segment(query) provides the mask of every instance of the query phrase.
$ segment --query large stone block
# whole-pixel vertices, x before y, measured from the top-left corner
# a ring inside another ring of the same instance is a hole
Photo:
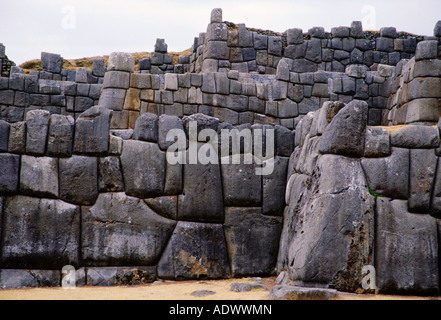
[[[47,152],[48,155],[58,157],[68,157],[72,155],[72,150],[74,135],[74,126],[75,120],[70,116],[52,114],[50,119],[50,123],[48,135]]]
[[[165,115],[166,114],[159,116],[158,125],[158,143],[161,150],[166,151],[168,147],[170,147],[174,142],[175,144],[176,139],[174,140],[168,141],[166,140],[167,134],[170,130],[175,129],[182,130],[183,133],[184,131],[183,123],[182,121],[179,117],[175,116]]]
[[[99,101],[99,105],[106,108],[117,111],[122,111],[124,106],[126,91],[125,89],[105,88],[102,92]]]
[[[409,101],[411,100],[423,98],[441,98],[441,78],[426,77],[428,78],[416,78],[411,81],[408,85],[408,97]]]
[[[273,274],[276,262],[279,242],[282,226],[282,217],[271,217],[262,215],[261,208],[251,208],[229,207],[226,208],[224,228],[231,268],[231,272],[232,276],[237,277],[251,275],[269,275]]]
[[[79,207],[64,202],[60,200],[40,199],[21,196],[7,198],[4,204],[2,236],[2,267],[8,268],[60,269],[66,265],[78,266],[79,261],[80,225],[80,212]]]
[[[165,152],[161,151],[156,143],[152,143],[140,141],[128,140],[123,142],[123,151],[120,159],[122,167],[125,187],[128,195],[144,198],[159,196],[163,194],[164,189],[164,185],[166,165],[166,161]]]
[[[43,71],[47,71],[53,73],[57,73],[57,74],[61,73],[63,65],[63,58],[58,54],[49,53],[45,52],[41,52],[41,60]]]
[[[80,205],[93,205],[98,195],[98,171],[97,158],[93,157],[79,156],[73,156],[70,158],[63,158],[59,159],[59,182],[60,198],[68,202]]]
[[[2,153],[0,156],[0,194],[2,195],[15,194],[18,190],[19,181],[20,161],[20,156],[14,154]]]
[[[87,267],[87,273],[84,284],[88,286],[126,286],[141,285],[151,283],[156,279],[156,267],[142,267],[138,266],[136,267]]]
[[[227,42],[225,41],[209,41],[205,46],[204,54],[204,58],[207,59],[227,60],[228,58],[228,51]]]
[[[417,61],[427,59],[436,59],[438,56],[438,41],[436,40],[425,40],[427,41],[422,41],[417,44],[415,55],[415,60]]]
[[[32,110],[26,113],[26,119],[27,134],[26,141],[26,152],[29,154],[42,155],[45,153],[48,128],[49,123],[50,119],[50,112],[45,110]]]
[[[178,216],[179,220],[186,220],[208,222],[223,222],[224,216],[221,170],[219,164],[201,164],[198,160],[198,164],[191,164],[188,151],[186,155],[187,163],[183,165],[183,191],[179,198]],[[198,144],[198,153],[202,145]]]
[[[7,152],[8,150],[9,132],[10,128],[10,124],[7,122],[3,120],[0,120],[0,152]]]
[[[378,158],[362,159],[361,161],[366,177],[368,185],[372,193],[398,199],[407,199],[409,192],[409,150],[402,148],[391,148],[391,156],[384,158]]]
[[[188,279],[199,279],[228,278],[230,275],[230,271],[224,232],[221,224],[211,224],[179,221],[167,246],[159,262],[157,271],[160,278],[181,280]]]
[[[78,153],[99,155],[107,153],[108,149],[110,124],[112,111],[106,108],[98,106],[94,106],[83,113],[77,118],[75,129],[75,133],[74,152]]]
[[[124,186],[119,157],[114,156],[105,157],[99,158],[98,171],[98,187],[100,192],[117,192],[124,191]]]
[[[60,286],[61,280],[61,274],[60,270],[42,270],[10,269],[0,269],[0,289],[13,289],[35,287],[56,287]]]
[[[155,114],[146,112],[142,114],[136,121],[133,136],[135,140],[138,140],[150,142],[158,142],[158,116]]]
[[[130,73],[126,72],[118,71],[109,71],[104,75],[103,88],[113,88],[128,89],[130,85]]]
[[[245,164],[245,155],[240,155],[240,164],[232,164],[233,156],[221,158],[221,162],[224,202],[225,206],[260,206],[262,202],[262,176],[256,174],[256,166],[254,162],[250,164]]]
[[[98,266],[114,265],[118,266],[127,265],[147,266],[157,264],[162,253],[174,229],[176,222],[157,215],[142,200],[128,196],[123,193],[104,193],[99,196],[95,205],[91,207],[82,207],[82,243],[81,256],[87,265]]]
[[[435,148],[439,146],[440,142],[439,133],[438,128],[420,125],[410,125],[412,126],[407,126],[400,130],[391,133],[390,136],[391,141],[391,145],[395,147],[406,148]]]
[[[268,160],[265,162],[273,161],[274,169],[271,174],[262,176],[262,213],[266,215],[282,216],[285,205],[285,193],[287,177],[288,158],[276,156],[273,160]]]
[[[117,52],[112,52],[109,57],[109,58],[107,66],[108,71],[120,71],[133,72],[135,63],[135,61],[129,53]]]
[[[437,122],[441,115],[441,99],[433,98],[429,98],[425,99],[419,99],[413,100],[402,107],[407,108],[406,119],[406,123],[421,122]],[[438,70],[441,70],[441,63],[440,65]]]
[[[375,253],[376,283],[378,292],[388,294],[413,294],[436,295],[439,291],[438,247],[437,236],[437,224],[435,219],[427,215],[421,215],[408,213],[406,201],[383,198],[377,198],[376,213],[377,211],[376,228]]]
[[[358,100],[353,100],[338,112],[324,131],[322,137],[320,144],[319,151],[324,154],[329,153],[358,157],[362,156],[364,152],[365,132],[367,121],[368,106],[366,102]]]
[[[24,155],[21,158],[20,183],[20,193],[25,195],[54,198],[58,197],[59,190],[58,175],[58,158],[42,157],[36,157]]]

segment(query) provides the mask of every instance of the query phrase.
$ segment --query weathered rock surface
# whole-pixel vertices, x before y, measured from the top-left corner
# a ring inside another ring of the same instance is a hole
[[[147,206],[142,200],[128,196],[123,193],[102,193],[98,198],[94,206],[82,208],[82,246],[81,253],[83,261],[92,266],[106,266],[110,265],[119,266],[131,265],[136,266],[151,266],[156,264],[172,233],[176,223],[158,215]]]

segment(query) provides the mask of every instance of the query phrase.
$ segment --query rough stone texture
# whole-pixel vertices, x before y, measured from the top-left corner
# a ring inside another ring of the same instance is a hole
[[[431,202],[430,213],[432,216],[438,219],[441,219],[441,170],[441,161],[438,160],[436,171],[436,176],[433,182],[433,190]]]
[[[53,73],[61,73],[63,64],[63,58],[58,54],[49,53],[45,52],[42,52],[41,55],[42,70],[47,71]]]
[[[56,287],[60,286],[61,280],[60,270],[34,270],[12,269],[0,269],[0,289],[13,289],[33,287]]]
[[[172,129],[178,129],[182,130],[183,133],[184,131],[183,123],[182,121],[179,117],[175,116],[165,115],[166,114],[159,116],[158,125],[158,143],[161,150],[166,151],[168,147],[170,147],[176,140],[167,141],[166,138],[168,132]]]
[[[95,201],[98,195],[98,171],[97,158],[93,157],[79,156],[73,156],[70,158],[59,158],[59,182],[60,198],[68,202],[80,205],[92,205]]]
[[[282,217],[274,217],[264,216],[260,208],[251,208],[227,207],[225,210],[225,221],[224,225],[226,241],[229,254],[232,276],[238,277],[249,275],[265,275],[273,273],[276,263],[278,247],[282,226]]]
[[[82,207],[82,258],[88,265],[99,266],[112,265],[116,266],[133,265],[154,265],[158,262],[160,255],[168,241],[175,226],[175,222],[160,216],[153,212],[142,200],[127,196],[123,193],[101,193],[93,207]]]
[[[109,88],[105,88],[102,92],[99,101],[99,106],[104,107],[112,110],[119,111],[123,110],[123,108],[125,100],[126,90],[124,89]]]
[[[370,189],[374,194],[386,196],[398,199],[408,199],[409,181],[409,150],[401,148],[391,148],[391,156],[384,158],[376,158],[362,159],[361,161],[366,177]]]
[[[233,282],[230,286],[230,291],[237,292],[248,292],[254,290],[267,290],[267,288],[264,284],[260,283],[246,283]]]
[[[386,129],[382,128],[374,127],[369,127],[366,128],[365,142],[364,157],[382,157],[390,155],[390,139],[389,134]]]
[[[311,284],[331,285],[338,290],[347,291],[355,291],[361,287],[362,276],[361,271],[363,266],[371,263],[372,245],[373,239],[374,199],[368,192],[362,168],[359,161],[335,155],[326,155],[319,157],[317,163],[317,174],[315,179],[308,183],[308,179],[292,183],[289,205],[284,217],[284,228],[281,239],[278,270],[288,269],[290,281],[304,285]]]
[[[143,113],[136,121],[135,127],[133,135],[134,139],[137,140],[152,142],[158,142],[158,115],[151,113]]]
[[[18,190],[19,181],[20,159],[19,155],[10,154],[6,153],[0,155],[0,194],[2,195],[15,194]]]
[[[99,155],[106,154],[108,150],[109,138],[110,123],[112,111],[108,109],[98,106],[94,106],[81,114],[76,121],[75,130],[74,152],[79,153],[95,155]]]
[[[429,213],[431,199],[433,182],[435,177],[435,172],[437,165],[438,159],[433,149],[411,149],[410,154],[409,188],[408,211],[415,213]]]
[[[357,100],[354,100],[339,111],[335,117],[332,120],[323,133],[319,148],[319,151],[324,154],[329,153],[358,157],[363,155],[364,151],[365,135],[365,131],[367,120],[368,107],[366,102]]]
[[[50,124],[48,134],[47,150],[47,154],[51,156],[62,157],[68,157],[72,155],[72,150],[74,134],[74,119],[70,116],[66,116],[62,115],[52,114],[50,120]]]
[[[8,144],[9,136],[10,124],[7,122],[3,120],[0,120],[0,152],[7,152],[8,150]]]
[[[179,279],[202,279],[225,278],[230,276],[230,271],[223,228],[221,224],[211,224],[179,221],[167,246],[158,264],[158,275],[160,278],[181,280]]]
[[[107,62],[107,67],[108,71],[122,71],[133,72],[135,63],[135,61],[129,53],[117,52],[112,52],[109,57],[108,64]]]
[[[26,141],[26,153],[30,154],[41,155],[45,154],[46,146],[46,140],[50,118],[50,112],[43,110],[32,110],[27,113],[26,118],[26,134],[27,132]]]
[[[24,155],[21,158],[20,183],[20,193],[27,195],[54,198],[58,197],[59,188],[58,179],[58,159],[47,157],[36,157]]]
[[[229,163],[227,164],[221,164],[224,201],[225,206],[260,206],[262,201],[262,176],[256,174],[256,166],[254,163],[245,165],[244,160],[241,156],[240,164],[233,164],[233,155],[227,158],[229,159],[222,158],[220,163]]]
[[[178,210],[177,201],[177,196],[163,196],[161,197],[153,198],[149,198],[144,200],[148,206],[158,214],[166,218],[174,220],[177,220],[177,208]]]
[[[187,151],[187,164],[183,164],[183,194],[179,196],[178,215],[179,220],[187,220],[209,222],[222,222],[224,218],[221,172],[220,164],[200,164],[202,163],[192,164],[188,163],[189,159],[189,155]]]
[[[334,289],[316,288],[311,288],[301,287],[282,285],[277,285],[272,288],[269,296],[270,300],[331,300],[336,297],[338,292]]]
[[[165,153],[160,150],[157,144],[140,141],[127,140],[123,142],[123,151],[121,157],[121,162],[124,180],[124,184],[128,195],[134,196],[142,198],[154,197],[162,194],[164,190],[164,182],[166,163]]]
[[[391,145],[395,147],[408,148],[435,148],[439,146],[440,140],[439,136],[439,132],[437,128],[425,126],[417,125],[411,125],[413,126],[408,126],[398,131],[392,132],[390,135]]]
[[[268,215],[273,215],[277,216],[282,215],[285,204],[284,198],[286,185],[286,181],[288,162],[288,158],[276,156],[274,160],[274,169],[271,174],[262,176],[262,210],[263,214]]]
[[[124,191],[124,186],[119,157],[114,156],[105,157],[99,158],[99,162],[98,166],[99,170],[98,175],[98,187],[100,192],[115,192]]]
[[[4,205],[2,236],[2,248],[1,263],[2,267],[9,268],[61,269],[65,265],[78,266],[78,259],[80,231],[80,212],[79,207],[66,203],[60,200],[41,199],[22,196],[6,198]]]
[[[139,267],[87,267],[87,275],[84,283],[89,286],[117,286],[115,285],[126,286],[141,285],[151,283],[156,279],[156,272],[155,267]]]
[[[377,198],[376,244],[375,261],[378,293],[397,294],[438,294],[439,287],[437,229],[436,220],[429,216],[408,213],[406,201],[383,198]]]

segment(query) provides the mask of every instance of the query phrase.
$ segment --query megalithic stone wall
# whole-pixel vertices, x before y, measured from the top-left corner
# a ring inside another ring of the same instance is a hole
[[[439,166],[440,143],[438,123],[441,97],[439,90],[440,22],[435,28],[433,38],[397,33],[395,28],[384,28],[379,32],[363,32],[360,22],[326,31],[318,26],[307,32],[292,28],[281,35],[223,21],[221,9],[214,9],[206,32],[195,38],[191,54],[174,61],[163,38],[157,40],[152,57],[139,62],[139,71],[134,71],[135,61],[129,53],[113,52],[106,66],[103,59],[95,59],[93,69],[63,70],[63,58],[58,54],[42,53],[42,70],[25,75],[19,67],[12,67],[9,78],[0,77],[0,287],[60,286],[62,266],[73,265],[76,269],[77,285],[140,284],[157,279],[194,279],[286,274],[284,284],[330,287],[345,291],[362,291],[364,265],[375,266],[377,292],[439,294]],[[174,143],[166,138],[171,128],[185,132],[186,158],[190,158],[190,141],[198,152],[207,151],[207,137],[190,138],[190,121],[196,121],[199,131],[211,128],[211,137],[221,143],[223,130],[236,130],[269,136],[274,129],[274,170],[268,175],[256,175],[257,164],[225,164],[237,153],[243,159],[249,150],[244,143],[217,158],[218,163],[170,164],[165,151]],[[404,128],[377,127],[397,124],[412,124]]]

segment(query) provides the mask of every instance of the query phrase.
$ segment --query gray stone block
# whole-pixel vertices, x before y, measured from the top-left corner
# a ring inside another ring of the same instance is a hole
[[[93,286],[124,286],[143,285],[154,282],[156,278],[156,267],[87,267],[87,276],[84,280],[84,285]]]
[[[376,39],[376,50],[378,51],[389,52],[393,52],[394,50],[394,39],[390,38],[380,37]]]
[[[61,73],[63,65],[63,58],[58,54],[49,53],[45,52],[41,52],[41,59],[42,67],[43,71],[45,71],[58,74]]]
[[[22,122],[18,122],[10,124],[9,139],[8,147],[8,151],[12,153],[17,153],[22,154],[26,152],[26,122],[24,121],[20,121]]]
[[[106,108],[98,106],[93,106],[81,114],[77,119],[75,129],[75,133],[74,152],[78,153],[98,155],[106,154],[108,150],[109,138],[110,123],[112,111]]]
[[[96,58],[94,59],[93,60],[93,64],[92,75],[98,77],[104,77],[106,70],[105,63],[103,58]]]
[[[398,131],[393,132],[390,134],[391,140],[391,145],[395,147],[408,148],[437,148],[439,145],[439,133],[437,128],[426,126],[418,125],[408,126]]]
[[[164,188],[166,164],[166,159],[165,152],[161,151],[156,143],[152,143],[141,141],[127,140],[123,142],[123,151],[121,157],[121,162],[124,180],[125,190],[128,195],[144,198],[159,196],[163,194]]]
[[[382,157],[390,155],[390,139],[389,134],[386,129],[382,128],[372,127],[367,127],[366,129],[365,142],[364,157]]]
[[[238,27],[238,46],[243,48],[246,47],[253,47],[253,33],[246,29],[246,28],[244,24],[239,24]]]
[[[0,93],[0,104],[12,105],[14,101],[14,91],[12,90],[1,90]]]
[[[165,43],[165,39],[157,38],[154,47],[154,51],[157,52],[163,53],[167,53],[168,47],[169,46]]]
[[[318,71],[318,65],[315,63],[311,61],[304,59],[297,59],[293,61],[292,70],[292,72],[296,72],[300,73],[307,72],[314,72]]]
[[[5,289],[14,289],[36,287],[58,287],[61,282],[60,270],[36,270],[14,269],[0,269],[0,288]]]
[[[418,43],[416,49],[415,56],[415,60],[417,61],[427,59],[436,59],[438,56],[438,41],[434,40],[426,40],[428,41],[423,41]]]
[[[391,156],[384,158],[380,158],[362,159],[361,163],[365,172],[368,185],[371,191],[375,194],[398,199],[407,199],[409,195],[409,150],[402,148],[392,148]]]
[[[80,205],[93,205],[98,195],[98,171],[97,158],[93,157],[79,156],[73,156],[70,158],[63,158],[59,159],[59,182],[60,198],[68,202]]]
[[[221,23],[213,23],[209,24],[207,28],[206,39],[208,41],[227,41],[227,25],[224,23],[219,22]]]
[[[427,215],[408,214],[406,201],[377,198],[376,240],[375,264],[377,279],[376,283],[378,292],[386,294],[403,294],[436,295],[439,289],[438,274],[438,260],[437,229],[436,220]]]
[[[253,275],[271,274],[272,273],[276,263],[279,239],[282,228],[282,217],[270,217],[262,215],[260,208],[251,208],[229,207],[226,210],[225,222],[224,225],[227,247],[229,254],[232,276],[238,277],[252,274]]]
[[[303,43],[303,29],[293,28],[292,29],[288,29],[286,32],[287,36],[287,41],[288,45],[294,45]]]
[[[118,266],[137,265],[156,265],[174,229],[176,222],[157,215],[142,201],[136,198],[127,196],[123,193],[104,193],[99,196],[95,205],[91,207],[84,207],[82,213],[82,248],[81,253],[82,259],[87,265],[96,266],[108,266],[109,264]]]
[[[313,38],[324,39],[326,36],[325,31],[323,27],[313,27],[308,30],[308,34]]]
[[[135,140],[138,140],[150,142],[158,142],[158,115],[151,113],[143,113],[136,121],[135,127],[134,131],[133,136]]]
[[[27,135],[26,140],[26,151],[28,154],[41,155],[45,154],[46,147],[47,135],[50,118],[50,112],[45,110],[32,110],[27,113],[26,118]]]
[[[99,100],[99,105],[102,107],[109,108],[107,109],[118,111],[122,111],[123,109],[124,104],[125,100],[126,90],[124,89],[105,88],[103,90]]]
[[[4,195],[15,194],[18,190],[19,181],[20,161],[20,156],[12,154],[4,153],[0,153],[0,194]]]
[[[205,45],[204,54],[204,59],[213,59],[224,60],[228,59],[228,50],[227,43],[224,41],[210,41]]]
[[[297,103],[287,98],[282,101],[279,101],[278,104],[277,111],[278,109],[276,116],[280,117],[281,118],[290,118],[298,116],[299,112],[299,109]]]
[[[2,253],[1,257],[2,267],[22,269],[60,269],[66,265],[78,266],[79,261],[80,215],[80,210],[78,206],[72,205],[59,200],[43,199],[20,196],[7,198],[4,204],[2,237]]]
[[[341,109],[326,128],[322,136],[320,143],[319,151],[324,154],[331,153],[359,157],[363,155],[364,151],[365,130],[367,122],[367,118],[368,106],[366,102],[358,100],[354,100],[342,109]]]
[[[262,176],[256,174],[255,170],[256,166],[254,163],[250,164],[244,164],[244,155],[240,155],[240,164],[232,164],[233,156],[229,156],[228,158],[221,158],[221,161],[224,202],[225,206],[260,206],[262,202]]]
[[[265,162],[273,161],[274,169],[272,173],[268,175],[264,175],[262,178],[262,212],[264,215],[279,216],[283,216],[283,212],[285,207],[285,195],[287,172],[288,162],[288,158],[276,156],[273,160],[268,160]]]
[[[25,195],[42,197],[57,198],[59,193],[58,172],[58,158],[42,157],[36,157],[24,155],[21,158],[20,183],[20,193]]]
[[[170,130],[175,129],[184,130],[183,122],[180,118],[176,116],[162,114],[159,118],[157,126],[158,134],[158,144],[161,150],[166,151],[171,145],[175,143],[176,139],[171,141],[166,141],[167,134]]]
[[[159,262],[157,271],[160,278],[181,280],[186,279],[202,279],[225,278],[230,277],[230,270],[227,251],[222,224],[213,224],[179,221],[167,246]]]
[[[120,71],[133,72],[135,63],[135,61],[129,53],[117,52],[112,52],[109,57],[107,68],[108,71]]]
[[[397,38],[398,36],[397,31],[395,27],[384,27],[380,29],[380,35],[381,37],[392,38]]]
[[[268,39],[268,53],[272,55],[279,56],[283,55],[282,54],[282,41],[281,37],[273,36],[269,36]]]
[[[124,191],[124,186],[119,157],[113,156],[103,157],[99,158],[98,169],[98,188],[100,192],[117,192]]]
[[[128,89],[130,86],[130,73],[126,72],[118,71],[107,71],[104,77],[103,88],[115,88]]]
[[[240,112],[247,111],[249,107],[248,106],[248,97],[243,95],[236,95],[230,94],[227,98],[227,108],[231,109],[232,110]]]
[[[338,295],[338,291],[334,289],[320,288],[314,288],[300,287],[284,285],[277,285],[272,288],[269,296],[270,300],[332,300]]]
[[[0,152],[7,152],[8,150],[9,132],[10,128],[10,124],[7,122],[3,120],[0,120]]]
[[[359,39],[364,37],[364,34],[361,21],[354,21],[351,23],[350,32],[350,36],[354,38]]]
[[[441,97],[441,78],[433,78],[427,77],[429,78],[416,78],[411,81],[408,85],[408,99],[411,100],[423,98],[437,98]]]
[[[339,27],[335,27],[331,29],[331,33],[332,37],[337,38],[342,38],[349,37],[350,35],[350,28],[348,27],[341,26]]]
[[[139,70],[150,70],[151,68],[151,59],[149,58],[144,58],[139,60]]]

